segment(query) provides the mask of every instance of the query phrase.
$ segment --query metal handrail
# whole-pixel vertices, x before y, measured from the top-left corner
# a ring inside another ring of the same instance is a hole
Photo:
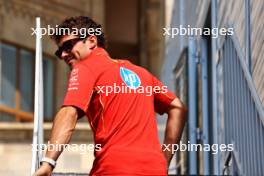
[[[240,64],[242,69],[250,91],[252,97],[256,106],[256,108],[259,114],[259,116],[263,126],[264,126],[264,109],[261,102],[259,98],[259,96],[257,92],[252,78],[247,66],[245,62],[245,55],[244,57],[243,52],[239,45],[239,43],[236,35],[235,34],[230,36],[235,48],[237,52]]]
[[[222,76],[219,82],[219,96],[224,96],[218,100],[224,105],[218,109],[220,113],[219,117],[223,123],[221,127],[222,137],[220,142],[224,143],[233,144],[234,148],[232,152],[234,153],[231,163],[235,159],[237,163],[230,165],[234,172],[248,175],[249,173],[259,174],[263,173],[262,162],[263,154],[262,149],[264,145],[263,140],[264,129],[263,126],[263,108],[255,87],[254,83],[249,70],[247,66],[244,53],[240,47],[235,34],[234,35],[225,37],[225,41],[220,51],[221,55],[217,66],[219,71],[219,76]],[[226,159],[222,159],[222,164],[228,160],[228,156]]]

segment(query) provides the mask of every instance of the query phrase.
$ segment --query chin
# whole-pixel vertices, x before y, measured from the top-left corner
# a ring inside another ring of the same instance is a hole
[[[76,64],[77,63],[74,63],[70,64],[70,67],[73,68]]]

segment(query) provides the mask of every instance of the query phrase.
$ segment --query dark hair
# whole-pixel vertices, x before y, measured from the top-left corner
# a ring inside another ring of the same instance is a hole
[[[81,29],[86,28],[87,32],[91,28],[95,29],[93,30],[100,29],[101,29],[101,30],[100,34],[95,34],[95,35],[97,38],[97,43],[99,47],[106,48],[106,42],[104,34],[102,30],[102,25],[98,24],[90,18],[85,16],[76,16],[78,17],[74,17],[66,18],[58,27],[58,29],[68,28],[71,33],[73,30],[74,29]],[[60,40],[63,36],[64,35],[60,33],[56,33],[50,37],[54,40],[55,40],[56,43],[59,43]],[[89,33],[86,33],[87,37],[90,36]],[[80,33],[78,33],[78,36],[80,36]]]

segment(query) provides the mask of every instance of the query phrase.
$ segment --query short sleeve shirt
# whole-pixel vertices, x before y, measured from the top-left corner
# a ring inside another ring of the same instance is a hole
[[[84,111],[94,134],[95,145],[101,145],[101,151],[95,151],[95,158],[90,175],[109,175],[113,174],[122,175],[131,174],[162,175],[166,175],[167,171],[167,165],[158,138],[158,132],[155,112],[162,114],[167,111],[170,104],[176,97],[170,90],[155,77],[143,68],[135,65],[125,60],[111,60],[105,50],[101,48],[97,48],[86,58],[75,66],[71,72],[69,79],[68,88],[64,101],[63,106],[74,106]]]

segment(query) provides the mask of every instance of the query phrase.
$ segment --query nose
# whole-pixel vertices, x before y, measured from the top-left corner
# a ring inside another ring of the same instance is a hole
[[[65,58],[64,57],[69,55],[67,52],[63,51],[61,55],[61,58]]]

